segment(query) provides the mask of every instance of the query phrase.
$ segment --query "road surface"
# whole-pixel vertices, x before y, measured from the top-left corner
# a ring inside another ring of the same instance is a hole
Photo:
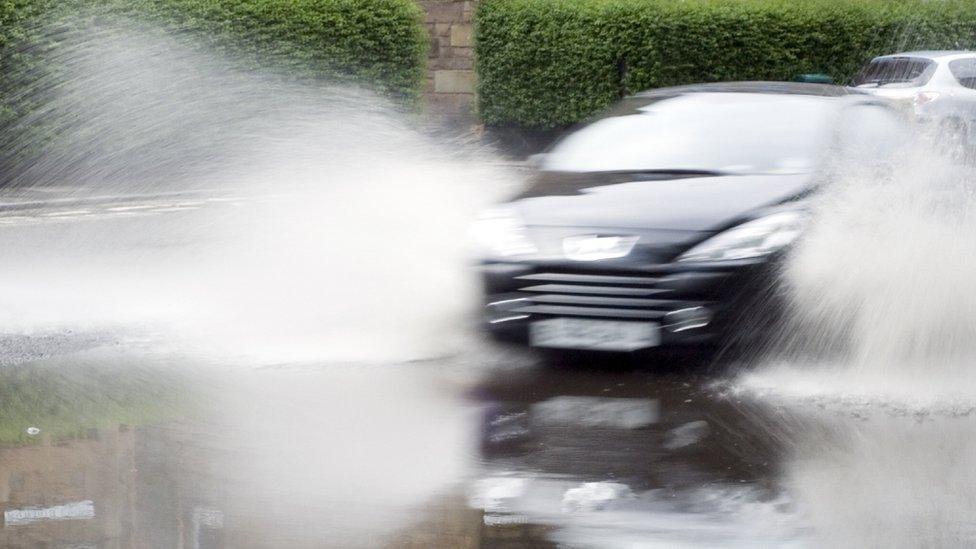
[[[799,390],[780,395],[773,374],[740,375],[756,365],[720,363],[706,357],[662,355],[615,365],[601,361],[561,367],[543,363],[532,353],[495,345],[465,332],[453,348],[419,351],[288,357],[253,352],[240,331],[220,332],[238,345],[200,346],[205,314],[174,330],[172,321],[193,310],[198,286],[165,283],[189,261],[213,251],[205,243],[221,237],[199,231],[199,218],[250,206],[254,198],[185,199],[168,198],[14,211],[0,215],[0,249],[5,249],[6,274],[0,276],[0,438],[1,547],[425,547],[950,547],[971,545],[976,534],[976,450],[971,409],[962,402],[940,408]],[[172,310],[140,295],[171,297],[173,288],[187,289],[193,297]],[[383,340],[360,343],[383,348]]]

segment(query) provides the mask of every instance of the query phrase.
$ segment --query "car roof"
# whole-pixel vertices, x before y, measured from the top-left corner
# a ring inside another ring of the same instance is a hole
[[[976,52],[965,50],[922,50],[918,51],[914,51],[898,53],[881,56],[874,58],[875,60],[882,59],[887,59],[903,57],[910,57],[927,59],[932,60],[938,60],[953,57],[967,57],[976,56]]]
[[[825,84],[773,81],[746,81],[742,82],[728,82],[708,83],[651,89],[627,97],[587,121],[609,117],[638,114],[648,105],[655,102],[681,96],[703,96],[729,94],[764,96],[773,101],[777,98],[793,97],[816,102],[835,103],[837,109],[843,104],[863,102],[875,103],[881,101],[875,96],[854,88]]]
[[[744,82],[727,82],[696,84],[654,89],[637,93],[632,97],[641,98],[650,98],[661,96],[695,93],[744,93],[778,95],[801,95],[821,97],[838,97],[850,95],[863,94],[861,91],[834,85],[826,84],[787,82],[746,81]]]

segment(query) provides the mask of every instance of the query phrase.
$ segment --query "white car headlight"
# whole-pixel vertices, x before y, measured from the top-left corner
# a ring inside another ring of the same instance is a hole
[[[761,257],[777,252],[793,242],[805,228],[807,215],[801,211],[784,211],[765,216],[742,224],[727,230],[699,244],[678,258],[682,262],[695,262],[747,259]]]
[[[512,208],[495,208],[482,213],[470,228],[471,237],[481,253],[504,258],[535,253],[537,249],[529,237],[526,229],[518,215]]]

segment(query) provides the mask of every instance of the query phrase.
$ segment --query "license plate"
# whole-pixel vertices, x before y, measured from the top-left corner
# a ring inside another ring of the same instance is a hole
[[[610,351],[633,351],[660,345],[660,328],[656,323],[565,318],[554,318],[530,323],[530,344],[536,347]]]

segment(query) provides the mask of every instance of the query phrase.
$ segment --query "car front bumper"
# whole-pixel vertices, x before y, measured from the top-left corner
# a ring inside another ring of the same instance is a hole
[[[734,342],[753,342],[769,333],[779,321],[782,309],[771,266],[768,261],[737,261],[718,264],[690,264],[676,263],[639,268],[575,263],[538,264],[527,262],[485,262],[480,266],[485,294],[483,314],[484,326],[496,338],[528,344],[530,323],[551,318],[571,318],[641,322],[652,323],[660,327],[660,345],[666,347],[677,346],[722,345]]]

